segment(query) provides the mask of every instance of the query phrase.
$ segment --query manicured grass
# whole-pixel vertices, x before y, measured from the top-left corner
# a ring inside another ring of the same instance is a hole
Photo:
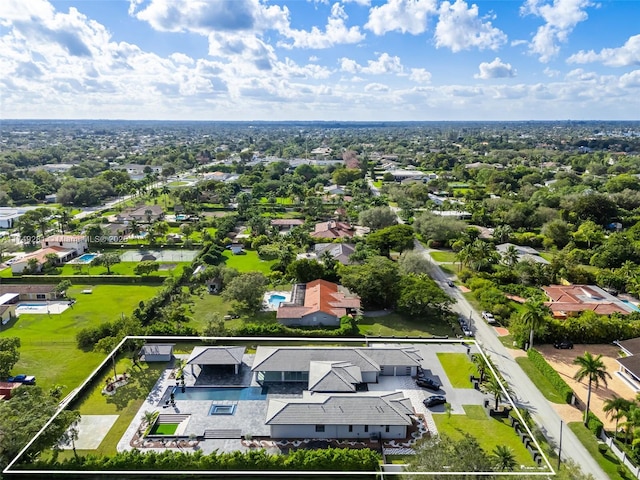
[[[107,271],[106,267],[100,266],[95,266],[85,265],[81,270],[77,270],[77,266],[66,264],[60,268],[60,275],[68,276],[79,275],[107,275]],[[151,276],[161,276],[161,277],[181,274],[184,267],[190,264],[189,262],[161,262],[159,270],[148,275]],[[135,268],[139,262],[122,262],[112,266],[110,270],[112,275],[118,275],[135,276]]]
[[[453,275],[457,275],[458,269],[457,265],[451,264],[440,264],[439,267],[447,274],[453,276]]]
[[[289,197],[276,197],[275,200],[275,204],[284,205],[292,205],[293,203],[293,199]],[[260,204],[268,204],[270,203],[268,198],[266,197],[262,197],[259,201]]]
[[[451,251],[434,251],[429,253],[433,259],[438,262],[457,262],[456,254]]]
[[[226,258],[225,263],[226,266],[237,270],[242,273],[247,272],[260,272],[266,274],[271,272],[270,267],[276,263],[276,260],[265,261],[260,259],[256,251],[246,250],[244,254],[234,255],[230,250],[225,250],[222,255]]]
[[[515,360],[548,401],[559,404],[565,403],[563,397],[559,394],[555,388],[548,380],[534,365],[529,359],[528,357],[519,357]]]
[[[475,374],[476,370],[474,365],[464,353],[452,353],[438,352],[437,356],[451,383],[454,388],[474,388],[469,378],[471,374]]]
[[[155,424],[151,430],[149,434],[152,435],[171,435],[175,434],[179,424],[175,423],[163,423],[161,424]]]
[[[569,427],[588,451],[593,459],[596,461],[611,480],[624,480],[633,477],[626,467],[623,466],[618,458],[608,448],[604,454],[597,449],[599,444],[596,438],[591,431],[584,426],[581,422],[572,422],[568,424]],[[623,476],[618,473],[618,469],[621,465],[627,475]]]
[[[166,363],[141,364],[141,368],[133,368],[130,359],[120,359],[117,364],[117,370],[119,374],[127,370],[131,376],[129,383],[125,386],[119,387],[114,395],[106,396],[101,393],[105,380],[113,375],[111,368],[105,372],[101,379],[97,380],[84,396],[71,407],[80,411],[81,415],[120,415],[100,445],[97,450],[78,450],[79,455],[91,453],[95,454],[108,455],[116,453],[117,444],[135,416],[162,372],[166,367]]]
[[[440,434],[445,434],[456,440],[461,439],[465,433],[473,435],[485,452],[490,453],[497,445],[505,445],[513,450],[518,465],[531,466],[535,465],[532,458],[509,423],[507,419],[497,419],[489,417],[481,405],[464,405],[465,415],[434,414],[433,418]]]
[[[116,320],[123,314],[128,316],[142,299],[146,301],[155,294],[157,287],[137,285],[133,287],[128,285],[76,285],[69,290],[68,294],[77,300],[76,304],[59,315],[46,315],[24,314],[1,329],[0,336],[7,337],[15,336],[21,338],[20,359],[13,372],[35,375],[39,385],[47,388],[57,384],[65,386],[64,390],[65,394],[81,383],[87,376],[104,358],[104,354],[95,352],[84,352],[76,347],[76,335],[79,330]],[[85,289],[91,289],[93,293],[89,295],[79,293]]]
[[[552,261],[554,256],[554,254],[545,252],[542,252],[541,251],[540,256],[548,261]]]
[[[375,336],[394,336],[398,337],[411,336],[423,336],[428,337],[436,335],[450,335],[453,333],[450,326],[444,322],[431,319],[411,319],[397,313],[392,313],[381,317],[363,317],[358,323],[358,327],[361,334]]]

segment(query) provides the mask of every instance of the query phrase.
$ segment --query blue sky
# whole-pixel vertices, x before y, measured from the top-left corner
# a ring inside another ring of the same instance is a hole
[[[460,0],[79,0],[1,0],[0,5],[0,114],[2,118],[77,118],[211,120],[491,120],[640,119],[640,0],[513,0],[468,2]]]

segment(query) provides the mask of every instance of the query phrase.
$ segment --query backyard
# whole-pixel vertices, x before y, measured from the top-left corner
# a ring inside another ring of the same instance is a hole
[[[393,336],[402,337],[406,336],[417,337],[423,337],[452,335],[452,329],[450,325],[442,321],[431,318],[417,319],[410,318],[398,313],[390,313],[384,316],[370,317],[366,316],[359,319],[358,324],[359,331],[362,335],[377,336]]]
[[[116,285],[76,285],[68,290],[68,295],[78,300],[72,307],[57,315],[24,314],[4,327],[0,335],[6,337],[15,336],[21,339],[20,360],[14,368],[14,372],[35,375],[38,380],[38,384],[46,388],[56,385],[64,385],[65,394],[82,382],[88,375],[104,358],[104,354],[97,352],[84,352],[76,347],[76,335],[79,330],[115,320],[122,315],[129,315],[141,300],[146,301],[155,294],[157,287],[136,285],[136,287]],[[91,290],[92,294],[82,294],[82,290]]]
[[[271,266],[278,262],[274,260],[265,261],[260,259],[257,252],[252,250],[244,250],[242,254],[235,255],[229,250],[225,250],[223,254],[226,266],[237,270],[242,273],[247,272],[260,272],[264,274],[267,274],[271,272]]]

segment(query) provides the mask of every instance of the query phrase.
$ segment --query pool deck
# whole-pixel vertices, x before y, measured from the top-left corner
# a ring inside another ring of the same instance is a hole
[[[284,301],[283,299],[282,302],[291,302],[291,291],[267,291],[264,296],[263,301],[263,311],[277,311],[278,306],[272,304],[268,301],[272,295],[278,295],[284,297]]]
[[[18,317],[22,314],[35,314],[39,315],[56,314],[61,314],[70,307],[70,301],[54,301],[38,303],[37,307],[32,304],[37,302],[29,301],[31,302],[22,302],[17,305],[16,314]]]

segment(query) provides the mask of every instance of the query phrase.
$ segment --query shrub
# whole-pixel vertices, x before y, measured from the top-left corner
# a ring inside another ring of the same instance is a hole
[[[573,395],[573,392],[569,386],[551,366],[546,361],[542,355],[535,349],[532,348],[527,351],[527,355],[531,362],[550,383],[555,387],[557,391],[564,399],[566,403],[570,403]]]
[[[597,437],[599,437],[603,427],[603,423],[599,420],[593,412],[589,411],[587,418],[587,426],[592,433]],[[606,451],[606,444],[605,449]]]

